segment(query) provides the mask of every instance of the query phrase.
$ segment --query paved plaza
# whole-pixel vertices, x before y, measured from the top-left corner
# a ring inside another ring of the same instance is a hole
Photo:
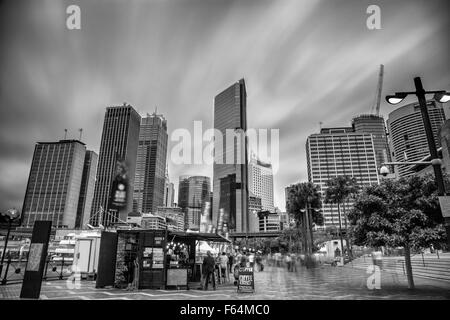
[[[415,278],[416,290],[407,290],[407,281],[405,276],[387,272],[381,272],[381,288],[373,290],[367,289],[367,279],[370,275],[364,270],[353,268],[350,264],[343,267],[322,266],[314,269],[299,267],[296,272],[288,272],[284,267],[266,266],[264,272],[255,272],[255,293],[237,293],[234,284],[225,284],[218,286],[217,290],[202,291],[193,288],[189,290],[141,290],[129,291],[111,288],[105,289],[96,289],[94,281],[81,281],[79,289],[69,289],[66,280],[43,282],[40,299],[61,300],[190,300],[302,300],[316,299],[322,300],[365,299],[387,300],[402,299],[432,299],[445,300],[450,299],[450,282]],[[12,285],[0,286],[0,299],[19,299],[21,284]]]

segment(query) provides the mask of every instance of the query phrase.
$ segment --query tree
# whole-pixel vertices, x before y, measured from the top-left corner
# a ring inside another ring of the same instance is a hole
[[[424,177],[414,176],[397,180],[386,179],[379,185],[370,186],[365,188],[355,201],[353,210],[349,214],[349,219],[351,226],[350,231],[355,243],[359,245],[378,246],[404,247],[405,263],[409,289],[414,289],[414,283],[411,264],[411,249],[419,250],[433,245],[437,247],[445,241],[446,235],[443,224],[444,220],[441,214],[436,185],[432,176],[428,175]]]
[[[338,176],[328,180],[326,184],[327,188],[325,194],[325,202],[337,204],[338,208],[339,233],[341,244],[341,248],[344,249],[343,243],[342,230],[341,213],[340,208],[348,198],[358,192],[358,188],[357,183],[355,178],[343,175],[345,176]],[[351,255],[348,233],[347,223],[347,219],[345,219],[346,236],[346,240],[347,252]],[[344,217],[346,217],[345,206],[344,207]]]
[[[296,226],[298,230],[302,230],[304,241],[303,241],[306,254],[311,248],[313,243],[311,226],[313,222],[318,225],[323,225],[323,217],[320,211],[310,210],[312,208],[321,208],[321,196],[317,186],[310,182],[305,182],[303,183],[299,183],[292,185],[288,188],[286,203],[286,211],[293,216],[296,222]],[[309,229],[309,235],[311,238],[311,245],[308,247],[308,231]],[[306,208],[308,208],[307,212],[304,214]],[[307,221],[310,223],[307,226]],[[307,216],[308,220],[306,220]],[[301,236],[300,231],[299,234]]]

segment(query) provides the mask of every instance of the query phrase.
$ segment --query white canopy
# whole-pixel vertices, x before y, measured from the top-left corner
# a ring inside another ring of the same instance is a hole
[[[216,254],[220,251],[217,249],[212,248],[206,241],[198,241],[200,242],[199,249],[200,252],[205,253],[208,251],[211,251],[211,253]]]

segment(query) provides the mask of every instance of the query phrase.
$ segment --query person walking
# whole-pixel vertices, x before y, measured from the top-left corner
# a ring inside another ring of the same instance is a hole
[[[207,251],[207,254],[203,261],[203,268],[205,276],[205,282],[204,291],[208,290],[208,286],[210,278],[211,276],[212,278],[213,290],[216,290],[215,273],[214,275],[215,267],[215,260],[212,256],[210,251]]]
[[[291,265],[292,261],[291,257],[289,253],[287,253],[286,256],[285,260],[287,265],[287,268],[288,272],[292,271],[291,268],[292,270]]]
[[[220,274],[222,279],[227,279],[225,280],[228,281],[229,281],[228,264],[228,257],[225,252],[222,252],[222,254],[220,257]],[[223,278],[222,277],[223,274]]]

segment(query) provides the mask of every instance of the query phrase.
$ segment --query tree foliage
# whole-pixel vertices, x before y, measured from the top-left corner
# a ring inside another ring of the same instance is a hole
[[[326,184],[327,188],[325,192],[325,203],[333,203],[338,204],[342,203],[347,200],[350,196],[358,193],[358,188],[357,183],[355,177],[343,176],[339,176],[329,179]]]
[[[397,180],[388,179],[383,180],[381,184],[368,187],[357,197],[353,208],[348,216],[351,225],[350,233],[357,245],[401,247],[408,246],[417,250],[433,245],[438,248],[445,240],[446,236],[435,183],[432,176],[428,175],[424,177],[414,176]]]
[[[317,186],[310,182],[305,182],[303,183],[299,183],[292,185],[288,188],[286,203],[286,208],[287,212],[291,214],[295,219],[297,226],[303,225],[304,221],[304,215],[300,210],[304,210],[308,202],[310,208],[314,208],[317,209],[321,208],[321,197],[318,186]],[[313,222],[317,225],[323,225],[323,217],[322,213],[318,211],[312,210],[311,214]]]

